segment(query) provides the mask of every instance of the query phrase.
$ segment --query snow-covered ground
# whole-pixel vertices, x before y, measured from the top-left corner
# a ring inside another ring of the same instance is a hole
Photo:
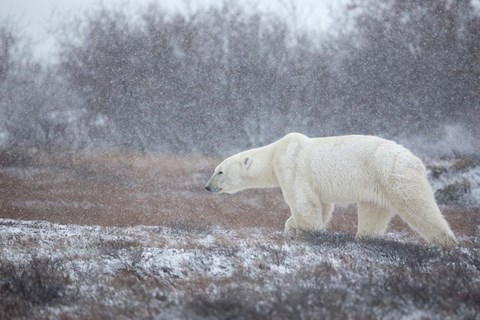
[[[480,228],[475,235],[460,237],[461,247],[449,249],[421,245],[406,234],[388,233],[384,240],[356,241],[352,235],[337,233],[314,234],[303,240],[284,242],[281,232],[266,228],[227,230],[217,227],[200,227],[186,224],[173,227],[110,227],[62,225],[45,222],[0,219],[0,318],[20,317],[29,318],[148,318],[161,319],[184,318],[270,318],[281,319],[304,318],[354,318],[419,319],[472,318],[480,313]]]
[[[476,207],[480,207],[480,159],[467,159],[462,158],[454,160],[432,161],[428,165],[429,180],[436,195],[437,201],[444,204],[453,204]]]

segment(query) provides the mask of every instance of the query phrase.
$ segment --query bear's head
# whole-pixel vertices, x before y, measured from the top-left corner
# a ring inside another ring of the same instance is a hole
[[[252,162],[251,158],[247,155],[241,154],[236,155],[226,159],[216,167],[212,176],[207,183],[205,187],[206,189],[215,193],[225,193],[232,194],[248,188],[249,184],[247,183],[248,177],[248,172]]]

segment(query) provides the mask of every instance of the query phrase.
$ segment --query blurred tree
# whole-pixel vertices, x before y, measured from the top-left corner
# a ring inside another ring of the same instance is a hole
[[[130,20],[120,11],[102,9],[92,13],[86,13],[75,25],[84,25],[73,33],[68,29],[62,42],[61,68],[71,86],[85,100],[90,116],[94,118],[101,114],[107,116],[119,136],[118,140],[130,146],[141,150],[159,148],[173,151],[221,153],[234,145],[239,148],[268,142],[277,138],[292,128],[292,118],[299,120],[302,110],[311,110],[305,104],[320,101],[310,96],[317,93],[319,81],[326,75],[313,73],[319,63],[319,52],[306,48],[311,44],[303,34],[303,42],[290,39],[287,25],[277,17],[257,13],[247,14],[240,6],[225,5],[185,15],[177,14],[166,16],[158,6],[152,5],[135,22]],[[296,125],[305,127],[306,119]]]
[[[352,0],[347,10],[343,31],[316,41],[313,35],[291,30],[287,22],[276,16],[247,10],[230,2],[185,14],[166,14],[154,4],[133,19],[119,9],[101,9],[84,13],[61,36],[60,69],[68,84],[85,106],[91,139],[110,140],[116,144],[139,150],[158,150],[176,152],[225,153],[267,143],[290,131],[301,131],[311,135],[359,133],[392,134],[432,132],[446,124],[466,124],[473,128],[479,120],[479,14],[468,0],[383,1],[380,5],[375,0]],[[96,130],[94,124],[99,119],[106,120],[108,130]]]
[[[11,52],[15,44],[16,39],[12,33],[12,30],[9,29],[7,25],[1,25],[0,28],[0,85],[4,83],[7,77],[7,75],[11,66],[12,54]]]
[[[75,147],[80,147],[85,144],[84,130],[79,130],[81,125],[81,116],[79,100],[65,87],[53,67],[47,70],[41,66],[39,62],[34,61],[31,55],[31,45],[27,38],[23,36],[19,28],[7,21],[2,21],[0,27],[0,149],[19,148],[42,148],[52,150],[56,148]]]
[[[480,79],[473,66],[480,65],[478,59],[468,54],[468,47],[478,47],[478,37],[475,39],[468,26],[475,24],[479,17],[478,12],[469,0],[452,1],[445,0],[419,1],[410,0],[404,1],[395,0],[385,1],[380,5],[374,0],[358,0],[352,2],[350,9],[355,31],[348,35],[352,40],[346,50],[350,52],[342,63],[347,94],[343,100],[350,119],[356,120],[350,123],[357,131],[364,128],[369,119],[373,119],[370,130],[395,134],[412,130],[416,132],[425,132],[436,129],[447,123],[470,122],[467,117],[479,119],[479,114],[474,112],[479,104]]]

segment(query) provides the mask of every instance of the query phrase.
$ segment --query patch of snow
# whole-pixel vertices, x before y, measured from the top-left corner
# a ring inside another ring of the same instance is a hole
[[[469,186],[469,192],[465,193],[462,198],[462,204],[470,206],[480,206],[480,166],[471,167],[463,170],[459,169],[453,169],[453,161],[436,161],[429,164],[428,172],[429,174],[429,180],[432,186],[434,192],[452,184],[466,182]],[[437,175],[432,174],[432,167],[442,168],[443,172]]]
[[[258,228],[227,230],[218,227],[196,230],[159,226],[110,227],[63,225],[40,221],[23,221],[0,218],[0,262],[8,261],[17,264],[27,263],[32,257],[43,257],[58,260],[63,265],[83,302],[101,300],[102,305],[116,307],[129,303],[140,304],[158,299],[176,307],[169,311],[175,312],[193,292],[202,292],[214,298],[222,294],[225,285],[246,289],[240,281],[247,278],[249,282],[248,289],[257,293],[272,292],[274,298],[283,284],[294,285],[289,281],[295,281],[295,287],[315,290],[321,281],[328,281],[328,286],[345,293],[345,297],[352,296],[350,285],[374,280],[380,283],[387,277],[385,272],[391,268],[404,267],[401,249],[397,255],[383,252],[384,247],[375,248],[352,240],[336,242],[332,240],[327,244],[298,241],[284,242],[280,231]],[[403,242],[412,236],[407,233],[388,233],[385,238]],[[138,288],[145,291],[142,300],[132,300],[130,295],[137,290],[137,284],[142,284]],[[456,250],[465,256],[476,252],[476,248],[467,247]],[[468,271],[478,275],[478,270],[470,265]],[[468,243],[478,243],[478,238],[469,238]],[[266,300],[261,303],[270,303]]]

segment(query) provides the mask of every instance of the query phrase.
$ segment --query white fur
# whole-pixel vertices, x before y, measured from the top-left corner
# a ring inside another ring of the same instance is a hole
[[[358,225],[357,236],[379,236],[383,234],[393,216],[397,214],[427,241],[444,245],[452,245],[456,243],[455,237],[437,206],[422,162],[408,150],[394,142],[373,136],[356,135],[320,138],[310,138],[298,133],[292,133],[269,145],[245,151],[228,158],[220,164],[207,184],[207,189],[215,192],[232,193],[251,188],[281,187],[284,198],[291,210],[291,217],[285,222],[285,234],[292,237],[297,231],[308,230],[322,230],[327,225],[336,202],[358,202]]]

